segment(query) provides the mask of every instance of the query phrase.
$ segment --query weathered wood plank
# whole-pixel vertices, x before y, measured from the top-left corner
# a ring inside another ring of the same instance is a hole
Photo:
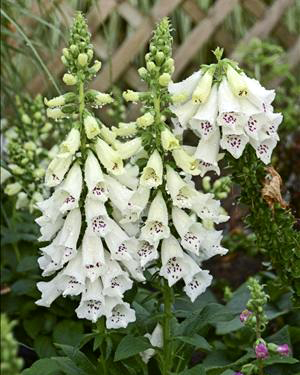
[[[216,29],[237,4],[238,0],[218,0],[209,10],[206,18],[201,21],[192,31],[181,46],[178,49],[175,54],[175,65],[176,69],[174,75],[175,79],[183,70],[190,61],[193,56],[194,56],[210,37]]]

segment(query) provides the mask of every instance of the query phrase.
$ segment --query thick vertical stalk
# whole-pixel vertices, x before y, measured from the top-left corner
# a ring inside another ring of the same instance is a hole
[[[84,88],[84,83],[85,82],[81,81],[79,83],[79,118],[81,137],[81,151],[83,159],[84,160],[85,159],[86,147],[86,139],[84,127],[84,111],[85,107]]]
[[[172,291],[168,284],[168,280],[164,280],[164,295],[163,293],[164,301],[164,310],[163,333],[163,368],[162,375],[170,375],[172,363],[172,354],[171,331],[172,307]]]
[[[260,325],[260,315],[258,314],[256,314],[256,338],[257,340],[261,338]],[[263,375],[263,362],[260,358],[258,366],[259,368],[259,375]]]

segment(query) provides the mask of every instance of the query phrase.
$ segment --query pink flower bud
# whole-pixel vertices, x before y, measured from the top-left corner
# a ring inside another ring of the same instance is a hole
[[[243,324],[252,314],[252,311],[246,309],[242,311],[240,315],[240,320]]]
[[[284,356],[288,356],[290,352],[290,348],[289,348],[288,344],[281,344],[283,345],[279,345],[277,348],[277,352],[281,355]]]
[[[269,353],[267,348],[265,344],[261,342],[255,347],[256,357],[258,359],[264,359],[268,357]]]

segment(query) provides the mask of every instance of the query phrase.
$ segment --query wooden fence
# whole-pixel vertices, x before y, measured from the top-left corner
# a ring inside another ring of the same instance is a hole
[[[225,48],[226,55],[240,61],[244,59],[239,47],[248,44],[252,38],[257,37],[264,39],[270,36],[274,37],[287,51],[285,61],[295,68],[300,60],[300,37],[296,34],[289,32],[281,20],[288,8],[294,5],[295,0],[273,0],[270,6],[262,0],[216,0],[208,10],[202,10],[196,0],[156,0],[152,8],[147,14],[143,13],[129,1],[121,0],[99,0],[94,3],[87,15],[89,27],[92,34],[92,40],[95,46],[95,54],[103,63],[103,67],[92,85],[99,90],[105,91],[109,89],[114,82],[123,82],[126,87],[136,90],[143,89],[143,85],[137,73],[137,65],[135,60],[140,52],[147,44],[151,36],[155,23],[164,16],[172,16],[176,10],[180,8],[192,23],[192,29],[180,45],[174,45],[174,54],[176,70],[174,74],[174,79],[178,78],[186,69],[194,63],[195,57],[207,43],[218,45]],[[130,27],[130,30],[115,49],[111,51],[110,58],[108,58],[107,47],[102,27],[115,11]],[[238,42],[233,37],[224,27],[224,22],[237,6],[243,7],[254,21]],[[59,77],[64,71],[64,67],[60,60],[61,50],[65,45],[61,44],[55,55],[45,56],[45,60],[50,62],[46,65],[55,77]],[[27,88],[30,93],[45,92],[49,84],[49,80],[42,74],[37,74],[29,83]],[[74,12],[67,1],[61,1],[66,14],[70,19]],[[272,82],[276,85],[281,84],[281,77]],[[38,8],[32,11],[38,13]]]

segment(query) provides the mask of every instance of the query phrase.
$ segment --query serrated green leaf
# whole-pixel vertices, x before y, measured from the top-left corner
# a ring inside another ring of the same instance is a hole
[[[114,361],[119,361],[128,358],[137,354],[151,347],[150,343],[146,338],[142,337],[136,337],[128,335],[123,338],[120,342],[116,350],[114,358]]]

